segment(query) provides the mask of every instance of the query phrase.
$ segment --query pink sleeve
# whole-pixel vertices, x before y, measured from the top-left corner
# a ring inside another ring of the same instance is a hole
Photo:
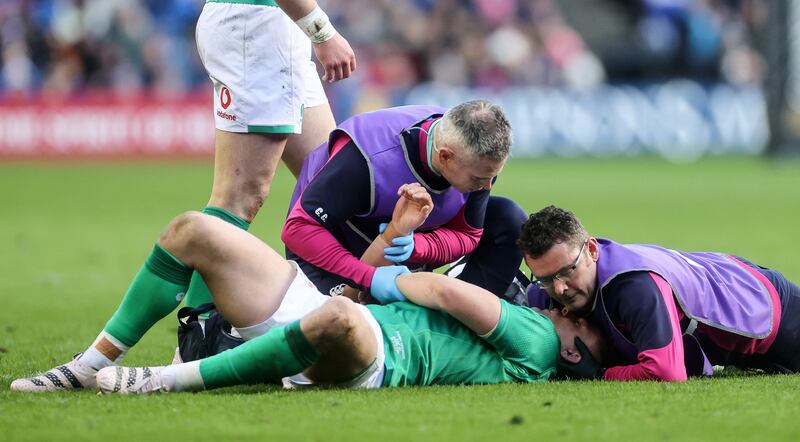
[[[408,262],[434,265],[437,266],[451,262],[475,250],[483,233],[483,229],[476,228],[469,225],[465,218],[465,211],[463,207],[456,216],[443,226],[429,232],[414,233],[414,250]]]
[[[330,232],[318,223],[303,210],[299,199],[287,218],[282,231],[281,239],[287,247],[304,260],[324,270],[349,279],[362,288],[369,288],[375,268],[362,262],[342,246]]]
[[[606,370],[603,379],[621,381],[640,380],[685,381],[687,377],[684,359],[684,353],[682,335],[678,314],[670,286],[664,279],[654,273],[650,273],[659,289],[666,305],[672,327],[672,339],[670,343],[660,348],[641,351],[637,356],[638,363],[632,365],[611,367]]]
[[[287,217],[281,233],[281,239],[287,247],[304,260],[326,271],[349,279],[362,288],[369,288],[375,268],[364,263],[343,247],[329,231],[322,226],[301,207],[302,196],[297,201]],[[351,139],[345,134],[340,134],[334,141],[329,158],[334,157]]]

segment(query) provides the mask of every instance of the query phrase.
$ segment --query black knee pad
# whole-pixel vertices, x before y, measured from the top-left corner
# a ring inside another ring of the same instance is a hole
[[[494,236],[511,234],[515,241],[519,234],[523,223],[527,220],[528,216],[524,209],[514,201],[508,198],[497,196],[490,196],[487,205],[484,226],[484,235],[488,232]]]

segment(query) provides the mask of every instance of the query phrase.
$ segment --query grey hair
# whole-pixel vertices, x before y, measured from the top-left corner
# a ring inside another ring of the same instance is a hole
[[[511,129],[509,121],[501,107],[486,100],[472,100],[454,107],[447,111],[438,126],[438,134],[440,142],[451,145],[455,144],[463,146],[470,155],[481,158],[489,158],[499,161],[504,160],[509,156],[511,148]]]

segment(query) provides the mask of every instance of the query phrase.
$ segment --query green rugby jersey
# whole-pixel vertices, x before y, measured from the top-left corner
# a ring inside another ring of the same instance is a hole
[[[386,371],[382,386],[450,384],[467,384],[546,381],[555,372],[560,350],[560,342],[552,322],[546,317],[526,307],[511,305],[501,299],[501,315],[497,327],[488,337],[482,338],[454,318],[443,312],[431,310],[408,302],[393,303],[384,306],[374,305],[367,306],[381,327],[384,339],[386,360]]]

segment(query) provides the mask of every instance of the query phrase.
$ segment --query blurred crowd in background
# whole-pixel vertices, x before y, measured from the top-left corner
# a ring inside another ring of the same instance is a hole
[[[605,83],[638,83],[676,77],[690,78],[700,82],[724,82],[740,85],[760,84],[764,75],[764,60],[759,54],[759,31],[765,24],[765,2],[758,0],[319,0],[322,6],[356,51],[359,68],[354,78],[329,90],[332,95],[369,101],[371,96],[387,105],[401,103],[412,86],[426,82],[499,90],[520,84],[586,90]],[[0,0],[0,95],[8,96],[44,93],[67,96],[100,90],[122,95],[148,93],[171,95],[207,89],[210,84],[200,63],[194,43],[194,27],[205,0]]]

